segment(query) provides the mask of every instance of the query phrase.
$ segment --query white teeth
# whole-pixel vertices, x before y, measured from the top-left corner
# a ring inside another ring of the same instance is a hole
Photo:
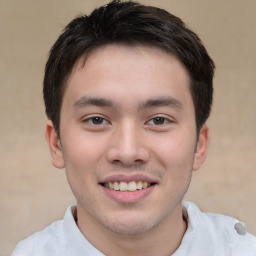
[[[148,187],[148,182],[143,182],[142,186],[143,188],[144,189]]]
[[[109,182],[108,185],[109,188],[113,190],[114,188],[114,184],[111,182]]]
[[[129,182],[128,185],[128,190],[131,191],[136,191],[137,189],[137,185],[135,181],[131,182]]]
[[[119,183],[115,181],[114,184],[114,190],[120,190],[120,188]]]
[[[120,191],[127,191],[128,185],[126,182],[120,182]]]
[[[129,183],[125,182],[121,181],[122,182],[115,181],[113,182],[108,182],[104,184],[104,186],[113,190],[118,191],[134,191],[144,189],[150,186],[150,183],[145,181],[144,182],[142,181],[134,182],[136,181],[127,182]]]
[[[137,182],[137,189],[139,189],[139,190],[143,188],[143,186],[142,181],[138,181],[140,182]]]

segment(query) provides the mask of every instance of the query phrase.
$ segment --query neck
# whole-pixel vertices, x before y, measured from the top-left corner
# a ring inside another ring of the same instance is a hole
[[[105,229],[90,216],[81,216],[80,212],[78,207],[78,221],[77,223],[80,230],[90,243],[100,251],[106,255],[117,256],[126,256],[131,255],[135,256],[144,255],[151,256],[156,255],[163,256],[172,255],[177,250],[186,231],[187,227],[186,221],[182,218],[182,206],[181,206],[174,210],[177,211],[174,215],[167,216],[163,221],[149,231],[140,234],[132,235],[121,235]]]

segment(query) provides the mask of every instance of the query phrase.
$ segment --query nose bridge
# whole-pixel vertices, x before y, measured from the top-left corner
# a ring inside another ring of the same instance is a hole
[[[120,144],[120,148],[123,149],[123,152],[135,152],[137,148],[138,145],[136,144],[138,143],[137,138],[137,134],[138,132],[133,122],[129,120],[128,120],[121,125],[123,126],[120,126],[120,134],[119,138],[120,138],[119,142]]]
[[[142,162],[147,161],[148,157],[148,153],[145,145],[142,140],[142,132],[136,123],[136,122],[130,119],[126,119],[118,127],[117,126],[113,135],[111,146],[109,154],[109,160],[117,162],[121,162],[126,165],[132,164],[136,162]]]

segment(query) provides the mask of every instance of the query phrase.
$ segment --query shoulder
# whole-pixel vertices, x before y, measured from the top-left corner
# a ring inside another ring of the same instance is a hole
[[[188,215],[190,228],[198,234],[203,236],[206,243],[218,247],[220,252],[222,250],[227,252],[231,255],[256,256],[256,237],[248,233],[244,224],[236,219],[231,217],[219,214],[207,213],[202,213],[199,209],[195,204],[186,202],[185,201],[184,206]],[[214,247],[213,250],[219,250]]]
[[[43,230],[35,233],[31,236],[24,240],[19,242],[11,256],[50,256],[63,256],[84,255],[103,256],[103,254],[90,244],[77,227],[75,219],[76,213],[76,207],[69,207],[66,211],[65,215],[63,220],[58,221],[54,222]]]
[[[245,224],[234,218],[227,216],[218,214],[206,213],[205,212],[205,216],[208,220],[209,226],[213,227],[211,229],[213,233],[220,237],[221,240],[226,242],[234,252],[240,251],[242,252],[246,252],[253,251],[255,256],[256,256],[256,237],[249,233],[246,229],[246,228]],[[240,254],[243,255],[248,255],[246,254]],[[252,254],[247,254],[250,255]]]
[[[57,241],[55,240],[59,240],[61,236],[60,237],[62,226],[63,220],[58,221],[54,222],[49,226],[44,229],[44,230],[37,232],[25,239],[19,242],[16,247],[12,254],[12,256],[19,256],[24,255],[28,256],[37,255],[41,255],[42,249],[41,251],[41,248],[43,248],[44,254],[42,254],[43,255],[47,255],[45,251],[49,252],[48,256],[49,255],[52,255],[50,250],[51,246],[49,246]]]
[[[72,223],[73,218],[72,215],[72,209],[73,208],[69,207],[66,212],[64,219],[56,221],[44,229],[40,231],[33,234],[27,238],[19,242],[16,246],[11,256],[19,256],[23,255],[30,256],[35,255],[39,256],[48,255],[59,255],[56,250],[56,244],[60,249],[64,243],[65,245],[65,239],[66,241],[65,234],[68,233],[64,230],[68,228],[71,229],[73,224]]]

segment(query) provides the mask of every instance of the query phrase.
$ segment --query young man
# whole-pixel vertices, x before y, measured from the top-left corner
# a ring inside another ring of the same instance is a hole
[[[67,209],[64,219],[55,223],[18,244],[12,256],[25,255],[94,255],[122,256],[129,255],[173,255],[178,256],[209,255],[232,255],[251,256],[256,255],[256,238],[247,233],[243,225],[233,218],[219,215],[202,213],[193,203],[181,202],[189,186],[193,170],[198,170],[205,159],[209,138],[206,122],[209,115],[212,103],[214,64],[197,35],[187,28],[180,19],[158,8],[145,6],[136,3],[114,1],[93,11],[91,15],[77,18],[70,23],[51,49],[45,72],[44,87],[44,99],[48,118],[46,136],[52,157],[53,165],[58,168],[65,168],[69,184],[77,200],[77,205]]]

